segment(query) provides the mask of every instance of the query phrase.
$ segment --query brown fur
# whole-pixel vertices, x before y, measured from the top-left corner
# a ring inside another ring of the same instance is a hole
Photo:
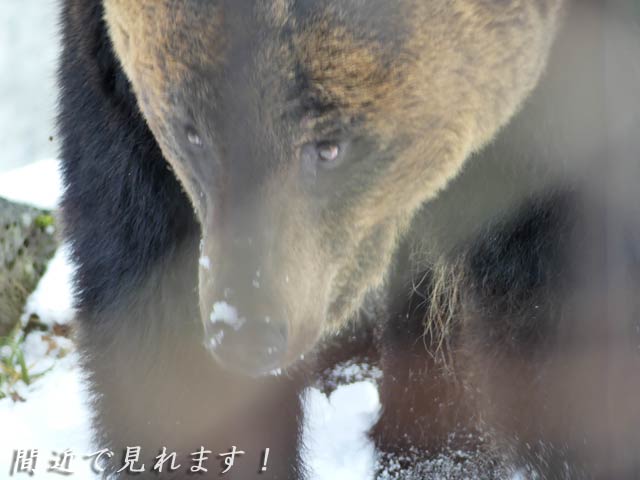
[[[366,293],[382,284],[399,238],[420,205],[437,194],[456,175],[467,157],[488,142],[515,112],[540,78],[558,21],[563,1],[534,2],[527,0],[496,2],[481,0],[430,1],[406,0],[398,3],[399,15],[407,24],[398,26],[400,47],[390,53],[386,44],[359,31],[340,16],[341,2],[330,2],[310,19],[296,20],[290,1],[269,2],[267,8],[233,10],[222,2],[206,3],[206,11],[191,12],[187,3],[164,1],[105,0],[106,18],[114,45],[139,100],[142,111],[169,161],[192,199],[202,225],[205,250],[212,259],[234,257],[223,234],[229,219],[216,205],[233,203],[234,194],[228,188],[233,176],[224,165],[238,160],[225,157],[225,134],[207,122],[204,111],[192,114],[211,156],[221,157],[223,171],[214,180],[210,163],[193,164],[185,160],[175,113],[182,108],[174,94],[188,84],[190,109],[216,108],[220,94],[207,80],[207,76],[230,73],[235,42],[251,33],[234,31],[230,17],[243,14],[271,39],[284,24],[292,31],[290,43],[261,42],[247,59],[247,82],[262,91],[262,98],[250,91],[241,100],[247,113],[238,113],[255,138],[276,143],[277,162],[255,187],[260,228],[278,231],[277,239],[258,238],[263,258],[270,259],[262,268],[275,302],[285,311],[291,338],[290,362],[314,343],[324,330],[339,328],[359,308]],[[314,135],[311,127],[336,118],[358,123],[364,131],[375,134],[380,150],[393,151],[394,160],[360,173],[366,192],[347,196],[343,203],[317,215],[317,207],[298,184],[297,148]],[[295,79],[294,65],[300,65],[308,79],[307,94],[332,108],[303,127],[279,127],[278,118],[287,108],[280,91]],[[218,287],[214,278],[201,272],[201,298]],[[220,185],[215,202],[199,185]],[[274,109],[258,107],[262,99]],[[400,148],[397,139],[408,139]],[[199,184],[193,176],[205,178]]]

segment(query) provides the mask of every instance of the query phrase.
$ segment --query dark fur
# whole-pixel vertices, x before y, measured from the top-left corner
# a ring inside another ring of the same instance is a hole
[[[376,328],[376,341],[385,375],[382,386],[383,416],[372,434],[381,449],[398,453],[417,446],[430,455],[444,448],[451,431],[483,429],[495,434],[497,444],[546,478],[639,478],[638,357],[632,346],[639,344],[637,290],[640,265],[636,179],[638,168],[628,166],[639,145],[630,139],[623,152],[607,143],[614,112],[606,110],[609,101],[622,105],[619,90],[637,95],[637,85],[616,76],[606,85],[600,78],[606,57],[601,43],[588,35],[583,39],[562,38],[546,78],[519,117],[433,202],[425,206],[399,249],[385,295],[387,320]],[[163,444],[186,455],[203,445],[218,453],[235,445],[249,452],[227,478],[249,478],[258,473],[263,448],[272,448],[266,478],[302,478],[304,469],[298,458],[301,409],[298,393],[307,384],[303,366],[284,377],[259,380],[244,379],[218,368],[202,345],[197,293],[197,264],[200,229],[190,203],[142,117],[129,84],[110,47],[100,0],[64,1],[60,128],[66,190],[63,205],[66,232],[78,267],[76,279],[80,350],[95,396],[97,444],[120,452],[125,445],[143,445],[147,467]],[[337,342],[319,363],[324,367],[353,352]],[[432,326],[432,304],[455,321]],[[597,146],[585,158],[580,147],[586,135]],[[313,7],[311,2],[299,2],[299,14]],[[573,58],[575,71],[567,73],[566,58]],[[371,332],[363,329],[361,341],[366,344]],[[621,308],[613,312],[606,308],[613,302]],[[640,95],[627,100],[637,106]]]

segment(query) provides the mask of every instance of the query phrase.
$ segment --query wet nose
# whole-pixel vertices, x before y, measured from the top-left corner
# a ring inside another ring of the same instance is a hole
[[[259,376],[272,373],[282,366],[286,354],[287,340],[287,328],[285,323],[268,315],[260,315],[244,316],[242,311],[227,302],[218,302],[213,305],[212,312],[206,324],[205,330],[207,347],[222,366],[227,369],[237,371],[250,376]]]

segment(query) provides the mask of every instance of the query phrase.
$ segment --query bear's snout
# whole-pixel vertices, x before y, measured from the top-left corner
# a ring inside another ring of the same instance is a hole
[[[265,268],[264,260],[268,255],[261,255],[260,241],[228,242],[229,247],[218,250],[206,241],[214,236],[209,234],[203,241],[201,248],[199,296],[205,346],[222,368],[254,377],[268,374],[285,366],[289,354],[291,337],[288,323],[290,318],[283,300],[275,287],[278,275],[274,275],[273,268]]]
[[[259,376],[271,373],[282,367],[286,355],[288,335],[286,323],[268,316],[245,316],[242,311],[226,302],[216,302],[213,306],[211,314],[205,323],[205,343],[216,359],[224,368],[252,376]]]

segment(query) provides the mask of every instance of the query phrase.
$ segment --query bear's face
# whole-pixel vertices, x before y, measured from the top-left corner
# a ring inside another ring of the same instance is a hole
[[[256,375],[291,363],[315,344],[322,333],[341,327],[359,308],[366,292],[382,284],[397,242],[419,206],[438,193],[458,171],[469,154],[486,143],[511,116],[536,83],[544,67],[563,0],[268,0],[260,3],[243,0],[104,0],[106,19],[115,50],[131,82],[140,107],[165,156],[189,195],[202,228],[199,291],[201,312],[210,349],[222,365]]]

